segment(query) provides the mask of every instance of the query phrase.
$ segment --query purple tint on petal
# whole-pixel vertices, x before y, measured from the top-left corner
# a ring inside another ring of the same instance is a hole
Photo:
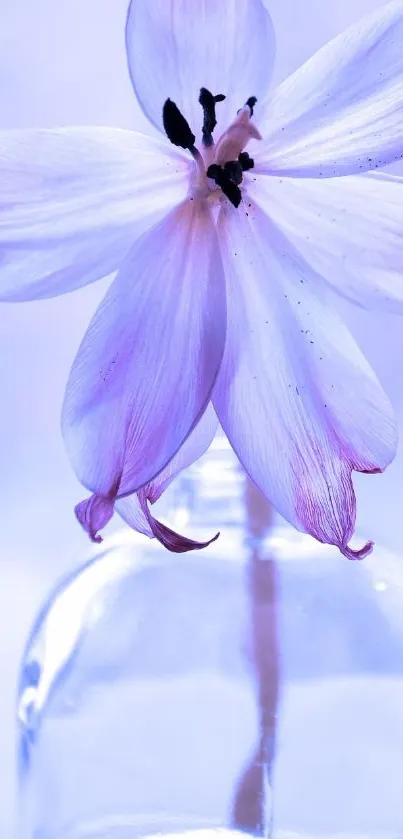
[[[371,554],[373,550],[374,543],[372,541],[368,541],[361,549],[355,550],[352,549],[347,546],[340,546],[340,550],[343,555],[348,559],[353,560],[360,560]]]
[[[151,504],[155,503],[177,475],[200,458],[207,450],[210,446],[214,438],[218,428],[218,421],[212,403],[210,402],[201,418],[193,430],[174,457],[167,465],[164,470],[157,475],[147,486],[147,497]]]
[[[140,490],[138,494],[142,510],[148,521],[154,537],[168,550],[175,553],[181,553],[205,548],[213,542],[220,536],[219,532],[207,541],[202,542],[194,540],[179,534],[153,517],[149,511],[148,502],[148,498],[143,490]]]
[[[356,506],[352,472],[379,473],[392,461],[396,451],[397,433],[392,407],[364,356],[331,304],[324,283],[270,219],[250,200],[247,207],[221,209],[218,227],[228,285],[228,323],[226,349],[212,398],[219,420],[239,459],[257,485],[281,515],[298,529],[310,534],[321,542],[337,546],[346,557],[359,559],[371,550],[370,542],[357,551],[348,546],[355,528]]]
[[[86,530],[91,540],[96,543],[100,543],[104,540],[98,532],[106,526],[112,517],[114,512],[114,497],[110,498],[106,498],[98,495],[93,495],[77,504],[74,511],[77,518],[82,527]]]
[[[151,515],[148,504],[157,501],[177,474],[199,458],[209,447],[215,435],[218,426],[217,417],[210,402],[201,419],[178,452],[157,477],[136,493],[119,497],[114,490],[107,498],[99,495],[94,495],[77,505],[75,512],[78,520],[94,542],[101,542],[102,538],[98,533],[109,521],[115,510],[132,529],[151,538],[156,537],[169,551],[182,552],[204,548],[217,538],[219,534],[204,543],[182,536],[157,520]]]
[[[172,552],[180,553],[203,549],[210,545],[213,542],[217,540],[220,534],[219,532],[209,540],[202,543],[176,533],[165,525],[153,518],[150,522],[154,535],[166,549]]]
[[[134,499],[135,505],[145,518],[149,526],[152,535],[169,551],[179,553],[203,549],[216,540],[220,534],[216,534],[210,539],[206,541],[197,541],[179,534],[153,517],[148,506],[149,499],[145,490],[140,490]],[[75,508],[75,513],[79,522],[88,534],[92,542],[100,543],[104,540],[99,533],[110,521],[114,512],[115,498],[107,498],[97,495],[93,495],[78,504]],[[140,521],[138,516],[134,525],[136,530]],[[142,527],[140,532],[144,532],[146,528]]]
[[[68,452],[79,480],[92,491],[108,497],[118,482],[121,496],[135,492],[159,474],[179,451],[208,406],[224,349],[226,328],[226,301],[224,277],[216,232],[208,209],[196,199],[185,201],[135,244],[93,318],[76,356],[67,385],[62,417],[62,426]]]

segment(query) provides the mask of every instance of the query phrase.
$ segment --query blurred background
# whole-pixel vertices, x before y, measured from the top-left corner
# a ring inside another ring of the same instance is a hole
[[[9,837],[13,786],[14,737],[13,722],[15,685],[20,655],[32,620],[44,596],[60,575],[85,558],[89,544],[73,518],[73,506],[83,495],[67,461],[59,430],[60,407],[68,371],[88,321],[105,289],[103,282],[55,300],[30,304],[0,305],[0,377],[2,393],[0,420],[0,459],[3,478],[0,489],[2,553],[1,560],[0,619],[0,838]],[[145,129],[145,122],[134,99],[127,74],[124,47],[124,22],[128,0],[0,0],[0,128],[81,124],[100,124]],[[274,83],[281,80],[320,46],[360,16],[382,4],[374,0],[303,0],[272,0],[268,3],[277,32],[277,54]],[[403,447],[386,475],[357,478],[358,530],[396,553],[403,554],[402,482],[403,476]],[[363,313],[346,305],[345,315],[390,397],[402,424],[403,408],[402,364],[403,328],[398,318]]]

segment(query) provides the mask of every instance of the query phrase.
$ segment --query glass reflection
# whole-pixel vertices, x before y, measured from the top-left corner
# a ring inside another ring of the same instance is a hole
[[[266,503],[238,469],[222,438],[208,455],[179,482],[171,507],[199,538],[223,519],[226,526],[220,540],[203,553],[177,557],[127,532],[115,536],[101,553],[60,583],[43,608],[29,639],[22,667],[18,706],[20,775],[19,828],[20,839],[80,839],[84,837],[120,839],[191,832],[196,837],[249,835],[288,838],[299,836],[396,837],[403,835],[403,803],[400,780],[403,776],[403,579],[399,560],[381,550],[361,563],[348,563],[337,553],[275,522]]]

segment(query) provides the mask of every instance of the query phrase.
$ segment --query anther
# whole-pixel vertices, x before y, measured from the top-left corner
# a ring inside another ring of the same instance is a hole
[[[233,205],[237,208],[241,202],[242,198],[242,194],[238,185],[234,182],[228,169],[222,167],[217,164],[213,164],[208,167],[206,175],[214,181],[221,189],[223,193]]]
[[[243,172],[244,171],[248,171],[253,168],[254,168],[254,161],[246,151],[239,153],[239,155],[238,160],[241,166]]]
[[[212,134],[217,123],[215,109],[215,105],[226,98],[224,94],[213,95],[210,91],[203,87],[200,89],[199,102],[203,109],[203,117],[204,115],[202,131],[203,137],[203,142],[205,146],[211,146],[213,142]]]
[[[240,161],[229,161],[225,163],[223,168],[227,172],[229,177],[234,184],[238,186],[242,183],[243,170]]]
[[[249,97],[245,104],[240,108],[238,109],[237,114],[238,114],[246,108],[248,108],[249,112],[249,118],[253,117],[254,108],[257,102],[257,98],[253,96]]]
[[[253,116],[254,108],[257,102],[257,98],[254,96],[250,97],[249,97],[245,104],[249,107],[250,111],[250,115],[251,117]]]
[[[195,136],[192,132],[188,123],[181,113],[178,107],[169,97],[164,104],[163,109],[163,124],[165,132],[169,140],[175,145],[191,151],[194,149],[195,140]]]

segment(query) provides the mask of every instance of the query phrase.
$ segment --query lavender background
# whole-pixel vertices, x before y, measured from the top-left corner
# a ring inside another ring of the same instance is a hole
[[[105,282],[55,300],[31,304],[0,304],[0,376],[3,406],[0,415],[0,457],[3,478],[0,491],[2,545],[0,607],[0,837],[10,837],[13,784],[13,707],[15,678],[21,649],[36,609],[49,588],[59,575],[87,553],[88,543],[74,521],[72,507],[82,494],[66,458],[59,430],[59,415],[65,380],[76,349],[88,321],[105,288]],[[105,124],[143,129],[147,126],[134,99],[126,70],[123,31],[127,0],[0,0],[0,128],[76,124]],[[361,15],[382,5],[376,0],[303,0],[271,0],[270,7],[276,28],[278,45],[275,80],[280,80],[323,43]],[[359,526],[363,533],[399,552],[403,552],[402,482],[403,448],[386,475],[358,478]],[[394,404],[402,426],[403,400],[401,377],[403,342],[403,321],[393,317],[370,315],[346,306],[346,315]]]

